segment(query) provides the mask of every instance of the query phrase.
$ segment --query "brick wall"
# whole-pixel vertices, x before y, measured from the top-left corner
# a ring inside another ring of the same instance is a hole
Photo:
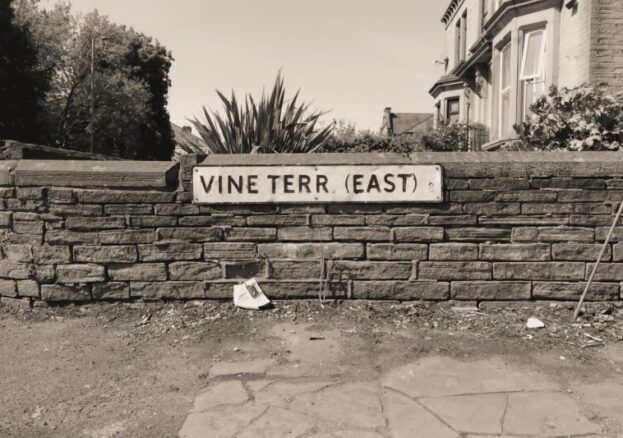
[[[609,86],[619,91],[623,89],[623,0],[592,0],[591,23],[591,53],[590,72],[591,82],[607,82]]]
[[[0,162],[0,294],[3,298],[55,301],[191,299],[230,299],[235,282],[255,275],[270,298],[317,297],[322,276],[328,277],[329,296],[360,299],[427,300],[480,300],[577,299],[611,223],[615,204],[623,199],[623,160],[619,153],[415,153],[411,162],[440,164],[444,168],[445,202],[438,204],[231,205],[227,206],[192,205],[189,176],[196,157],[185,157],[180,168],[170,163],[92,162],[46,162],[36,161]],[[623,227],[617,228],[589,296],[589,300],[618,300],[623,279]],[[398,164],[411,161],[399,155],[289,155],[278,159],[281,164],[384,163]],[[213,157],[209,160],[242,163],[276,162],[275,156]]]

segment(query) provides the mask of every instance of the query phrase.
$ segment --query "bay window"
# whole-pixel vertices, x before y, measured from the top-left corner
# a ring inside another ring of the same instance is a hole
[[[545,74],[546,52],[546,41],[544,28],[536,31],[527,32],[524,37],[522,58],[521,61],[519,78],[520,82],[522,119],[527,122],[531,116],[530,106],[538,97],[542,96],[545,92],[546,79]]]

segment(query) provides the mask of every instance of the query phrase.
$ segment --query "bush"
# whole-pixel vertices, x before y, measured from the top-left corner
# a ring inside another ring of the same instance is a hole
[[[532,120],[515,126],[515,130],[524,144],[538,150],[555,150],[564,149],[573,151],[594,150],[620,150],[623,136],[623,97],[622,93],[610,94],[604,84],[595,87],[584,85],[572,89],[551,87],[548,95],[540,97],[530,107],[533,114]]]
[[[382,135],[368,130],[357,130],[354,124],[343,121],[337,121],[334,125],[333,133],[327,142],[318,152],[337,153],[364,153],[371,152],[378,153],[389,152],[405,154],[422,150],[420,136],[416,135],[403,135],[388,137]]]
[[[473,134],[485,132],[487,128],[483,125],[474,123],[454,122],[455,123],[443,124],[436,130],[432,130],[422,136],[422,145],[425,150],[432,151],[468,151],[468,134],[472,139],[477,137]]]

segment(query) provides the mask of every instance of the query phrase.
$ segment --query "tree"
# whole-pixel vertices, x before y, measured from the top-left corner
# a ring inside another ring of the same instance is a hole
[[[18,0],[16,7],[18,23],[34,28],[33,34],[41,49],[38,64],[43,71],[51,71],[52,83],[45,100],[45,110],[42,116],[48,127],[47,143],[59,147],[90,151],[92,135],[94,152],[134,159],[148,159],[167,160],[171,158],[174,146],[169,117],[166,107],[172,56],[168,51],[150,38],[131,29],[112,23],[96,10],[79,18],[72,16],[69,4],[59,4],[49,11],[38,8],[38,0]],[[94,59],[94,70],[91,74],[91,55]]]
[[[16,139],[35,142],[41,140],[44,130],[39,118],[45,93],[48,88],[49,75],[37,68],[37,51],[32,41],[32,35],[27,27],[20,27],[14,23],[14,13],[12,7],[12,0],[2,0],[0,4],[0,138],[11,139]]]

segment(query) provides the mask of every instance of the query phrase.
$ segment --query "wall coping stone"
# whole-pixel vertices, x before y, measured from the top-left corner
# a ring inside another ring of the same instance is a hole
[[[49,186],[72,187],[143,188],[163,188],[170,187],[177,177],[177,169],[179,164],[175,162],[139,161],[92,161],[70,160],[19,160],[15,170],[15,185],[20,186]],[[0,166],[0,183],[2,171]]]

